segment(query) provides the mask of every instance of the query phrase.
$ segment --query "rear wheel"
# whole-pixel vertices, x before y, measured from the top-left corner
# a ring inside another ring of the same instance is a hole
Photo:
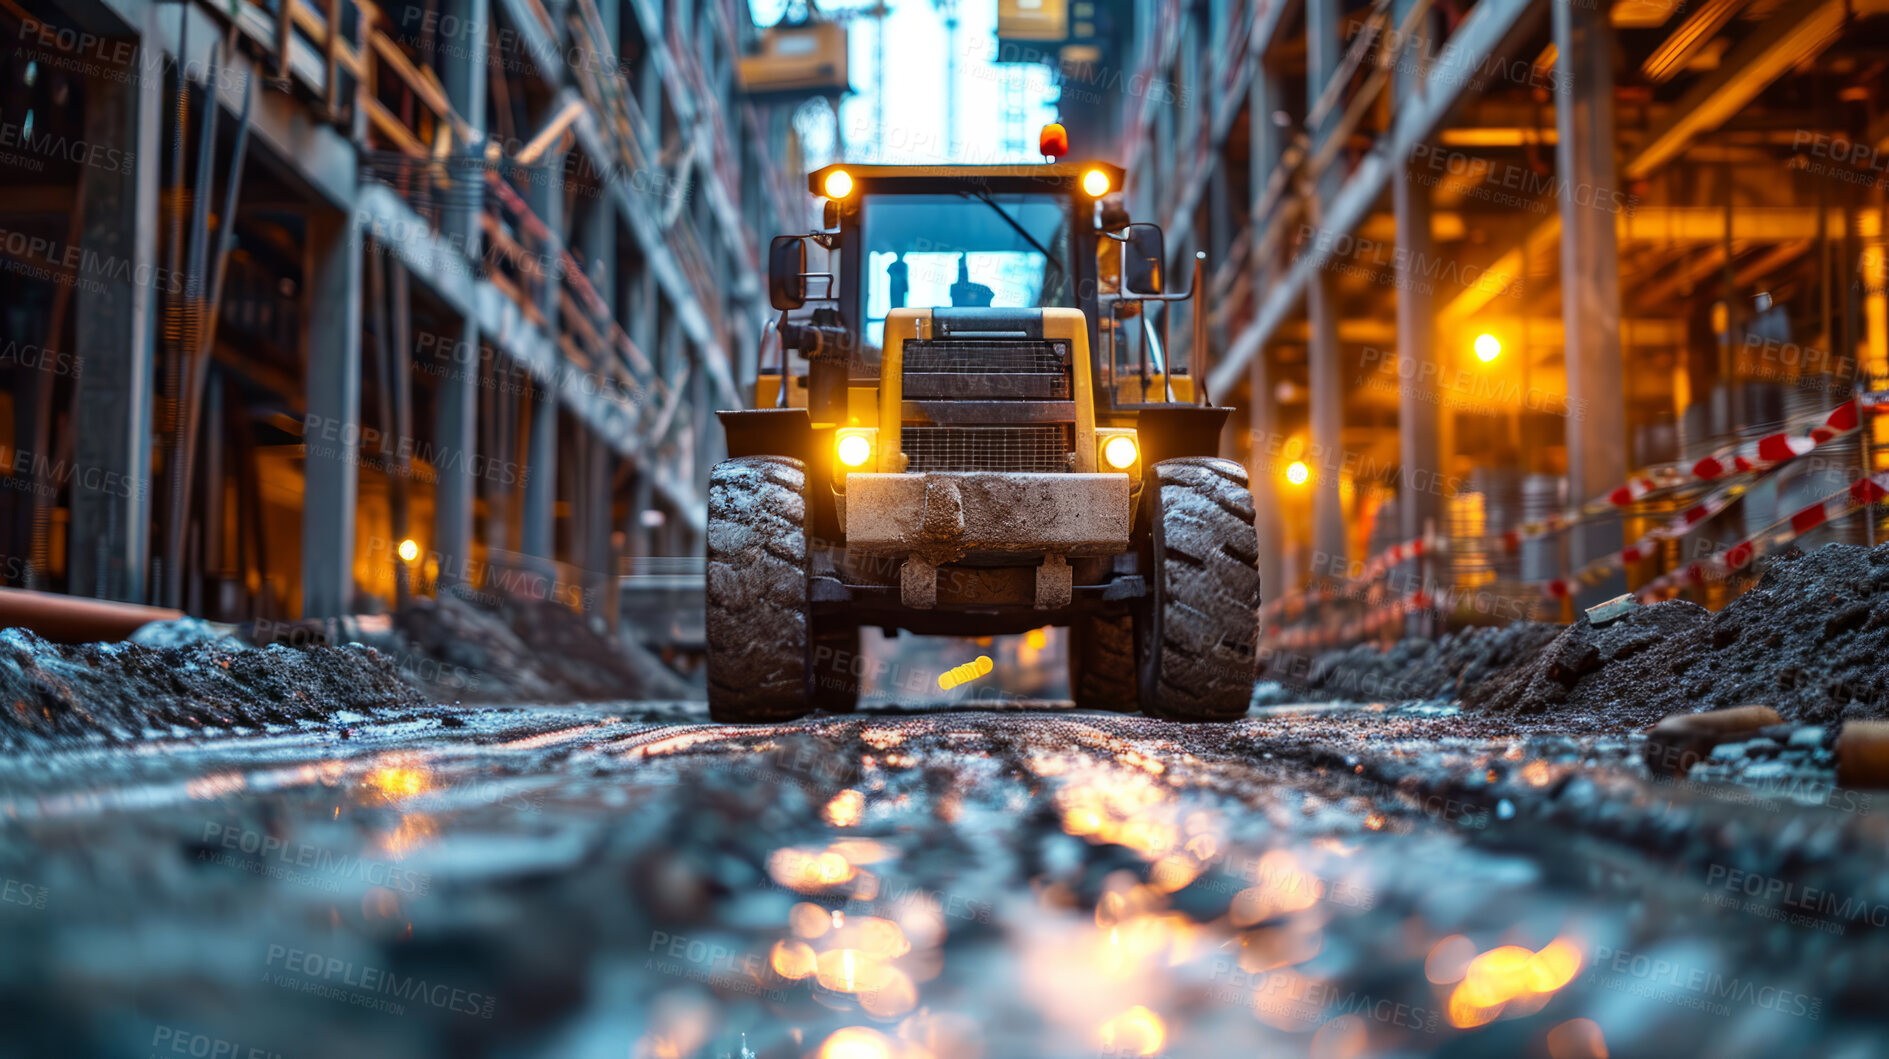
[[[1254,509],[1244,468],[1230,461],[1208,457],[1164,460],[1155,466],[1156,489],[1151,513],[1152,557],[1149,599],[1138,628],[1140,693],[1143,710],[1156,717],[1186,721],[1225,721],[1246,714],[1257,675],[1258,608],[1261,602]]]
[[[735,458],[718,463],[711,474],[707,536],[706,623],[708,696],[710,717],[719,722],[752,723],[792,719],[810,711],[808,668],[811,626],[804,467],[797,459],[767,456]]]
[[[1123,615],[1086,615],[1076,618],[1070,625],[1068,648],[1071,696],[1079,708],[1132,713],[1137,707],[1137,681],[1132,617]]]
[[[859,629],[851,625],[829,628],[816,624],[810,674],[810,689],[811,703],[815,708],[837,713],[857,710],[860,680]]]

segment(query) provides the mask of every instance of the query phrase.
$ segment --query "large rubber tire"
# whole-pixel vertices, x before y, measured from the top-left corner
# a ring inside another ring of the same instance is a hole
[[[729,723],[753,723],[786,720],[805,715],[811,708],[808,674],[811,622],[804,469],[800,461],[782,456],[732,458],[715,466],[710,479],[706,571],[706,622],[708,705],[712,720]]]
[[[1139,707],[1132,617],[1124,615],[1085,615],[1074,620],[1069,629],[1068,650],[1071,696],[1078,708],[1118,712],[1133,712]]]
[[[816,623],[809,674],[811,703],[815,708],[834,713],[848,713],[857,710],[860,685],[859,629],[851,625],[824,627]]]
[[[1227,721],[1247,713],[1257,675],[1258,610],[1261,602],[1255,513],[1244,467],[1215,457],[1165,460],[1155,466],[1156,489],[1151,514],[1152,557],[1149,598],[1138,623],[1138,663],[1142,708],[1149,715],[1178,721]]]

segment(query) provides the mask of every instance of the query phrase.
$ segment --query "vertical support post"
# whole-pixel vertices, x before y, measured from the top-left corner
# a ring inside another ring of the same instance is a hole
[[[475,468],[478,432],[478,387],[481,369],[480,334],[476,320],[469,317],[461,320],[456,334],[447,334],[447,367],[437,377],[435,433],[442,457],[436,460],[435,515],[435,539],[431,549],[438,561],[434,589],[468,582],[471,576],[476,486]]]
[[[1271,372],[1269,350],[1263,346],[1254,353],[1249,377],[1250,484],[1254,495],[1262,593],[1276,598],[1288,590],[1283,561],[1284,538],[1280,487],[1281,469],[1274,464],[1282,443],[1276,398],[1276,381]],[[1266,189],[1282,153],[1280,130],[1272,119],[1283,97],[1277,76],[1269,70],[1263,50],[1255,46],[1248,49],[1248,60],[1254,67],[1249,89],[1249,252],[1247,269],[1255,303],[1265,285],[1267,266],[1260,249],[1269,219],[1260,212]]]
[[[307,223],[307,409],[304,509],[302,521],[303,617],[329,617],[347,613],[352,607],[361,391],[363,235],[355,225],[353,213],[312,212]]]
[[[1411,177],[1399,158],[1400,171],[1393,181],[1397,275],[1396,296],[1396,356],[1398,365],[1400,482],[1398,492],[1399,538],[1406,542],[1423,536],[1429,526],[1442,523],[1439,484],[1445,480],[1438,430],[1439,407],[1435,400],[1436,352],[1432,287],[1422,273],[1434,256],[1431,189]],[[1392,106],[1413,99],[1418,87],[1418,67],[1413,63],[1399,65]],[[1413,560],[1397,573],[1399,594],[1422,589],[1422,563]],[[1412,613],[1407,617],[1407,635],[1429,634],[1429,615]],[[1395,0],[1391,24],[1400,26],[1417,0]]]
[[[436,460],[434,539],[430,550],[437,558],[435,589],[468,583],[472,577],[476,484],[475,469],[479,430],[479,386],[482,367],[480,330],[475,316],[466,315],[433,344],[432,356],[448,358],[436,387],[434,431],[443,458]],[[474,130],[485,129],[489,49],[483,46],[490,15],[490,0],[444,0],[443,6],[473,38],[442,50],[442,85],[452,106]],[[479,217],[482,194],[453,195],[441,228],[466,248],[469,262],[481,255],[482,233]],[[477,187],[484,178],[483,163],[466,144],[450,174],[452,180]]]
[[[1344,459],[1342,434],[1344,394],[1337,323],[1337,290],[1330,273],[1320,269],[1307,286],[1307,311],[1310,333],[1308,360],[1311,448],[1315,458],[1312,506],[1312,542],[1314,574],[1321,568],[1342,574],[1347,562],[1346,530],[1340,483]],[[1340,53],[1338,29],[1340,10],[1338,0],[1306,0],[1308,106],[1322,94],[1338,68]],[[1314,179],[1312,223],[1320,225],[1339,184],[1340,170],[1335,161]],[[1311,133],[1312,155],[1316,155],[1337,124],[1339,108],[1332,107]]]
[[[131,602],[146,601],[149,558],[150,476],[157,293],[150,282],[80,284],[73,346],[85,358],[75,393],[75,464],[96,472],[98,481],[120,483],[113,489],[75,488],[72,493],[68,564],[70,590],[75,594]],[[129,261],[132,276],[156,275],[159,184],[163,97],[167,80],[161,76],[94,78],[87,84],[86,141],[116,145],[145,162],[126,171],[93,169],[81,183],[83,222],[81,250],[89,259]],[[141,39],[148,45],[157,40],[156,6],[151,6]]]
[[[555,559],[555,510],[558,475],[558,399],[555,390],[535,383],[532,388],[521,543],[520,550],[523,554],[547,560]]]
[[[1571,500],[1583,501],[1616,486],[1628,474],[1622,363],[1616,222],[1613,213],[1577,203],[1574,194],[1561,195],[1561,281],[1569,412],[1566,428]],[[1553,3],[1552,30],[1562,74],[1556,85],[1557,165],[1565,188],[1616,186],[1612,62],[1614,42],[1607,12],[1571,3]],[[1571,535],[1571,566],[1576,567],[1622,547],[1622,526],[1617,517],[1578,528]],[[1576,605],[1582,607],[1625,591],[1624,574],[1617,574],[1578,595]]]

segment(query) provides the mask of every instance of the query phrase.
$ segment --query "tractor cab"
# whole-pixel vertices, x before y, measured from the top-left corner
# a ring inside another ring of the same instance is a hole
[[[1114,203],[1124,174],[1112,164],[991,166],[830,165],[808,175],[808,190],[823,200],[818,230],[775,237],[769,249],[769,299],[779,314],[761,353],[754,408],[721,412],[730,454],[711,474],[708,544],[708,671],[712,717],[749,723],[854,707],[858,693],[858,632],[864,624],[928,635],[985,636],[1059,625],[1070,628],[1071,688],[1078,705],[1199,721],[1244,714],[1255,674],[1259,593],[1254,520],[1243,467],[1217,458],[1228,408],[1213,406],[1168,355],[1165,303],[1193,296],[1167,290],[1161,229],[1129,222]],[[1194,351],[1206,347],[1196,312]]]

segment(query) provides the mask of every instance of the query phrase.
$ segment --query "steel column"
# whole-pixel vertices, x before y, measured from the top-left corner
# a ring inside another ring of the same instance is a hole
[[[549,560],[555,558],[555,511],[558,475],[558,401],[555,392],[543,386],[533,386],[531,398],[528,449],[525,462],[526,475],[520,551],[524,554]]]
[[[1431,187],[1415,181],[1407,170],[1392,180],[1396,236],[1396,342],[1400,470],[1398,496],[1399,538],[1407,541],[1420,537],[1429,526],[1441,524],[1443,470],[1436,397],[1437,366],[1432,286],[1422,273],[1434,257]],[[1393,106],[1413,97],[1419,86],[1414,63],[1399,68],[1394,83]],[[1421,561],[1414,561],[1397,575],[1400,592],[1418,589]],[[1428,615],[1414,612],[1407,617],[1408,632],[1415,636],[1430,632]],[[1400,26],[1417,0],[1398,0],[1393,6],[1393,24]]]
[[[152,283],[109,282],[78,285],[74,347],[84,359],[76,390],[75,463],[101,483],[117,483],[113,488],[73,488],[71,501],[68,565],[70,590],[75,594],[142,603],[148,576],[153,365],[157,306]],[[93,78],[87,85],[86,140],[92,144],[115,144],[146,162],[120,171],[93,167],[81,183],[84,220],[80,248],[89,259],[129,262],[131,276],[155,276],[160,145],[165,77]],[[147,46],[157,38],[153,26],[141,38]]]
[[[302,523],[303,617],[329,617],[351,612],[354,595],[353,563],[356,527],[361,387],[363,237],[350,214],[323,212],[312,213],[307,223],[306,375],[307,413],[305,476]]]
[[[1622,369],[1616,219],[1612,211],[1578,204],[1573,193],[1561,195],[1561,281],[1569,412],[1566,429],[1571,500],[1582,501],[1612,489],[1627,475],[1627,432]],[[1557,164],[1564,188],[1616,188],[1612,61],[1614,42],[1607,11],[1559,1],[1552,5],[1552,31],[1562,74],[1556,84]],[[1622,547],[1622,526],[1616,517],[1572,532],[1570,561],[1573,568]],[[1615,574],[1599,585],[1582,591],[1575,601],[1583,606],[1625,591],[1625,575]]]
[[[482,368],[481,337],[476,315],[466,314],[450,335],[449,358],[435,391],[435,434],[443,458],[435,461],[435,538],[430,548],[439,558],[435,588],[465,583],[471,578],[477,484],[475,470],[479,431],[479,386]],[[472,128],[485,128],[488,82],[488,50],[484,47],[445,48],[440,80],[449,100]],[[471,260],[481,255],[482,233],[479,221],[479,195],[457,195],[443,228],[460,236]],[[476,27],[480,43],[491,18],[490,0],[446,0],[442,6],[466,27]],[[470,182],[476,174],[469,159],[461,179]]]
[[[1344,384],[1340,363],[1341,349],[1337,332],[1337,290],[1331,272],[1321,267],[1309,279],[1306,291],[1306,308],[1310,330],[1308,357],[1311,450],[1315,458],[1307,461],[1314,469],[1312,505],[1313,573],[1343,571],[1347,556],[1346,531],[1340,483],[1344,463],[1343,442]],[[1307,100],[1317,100],[1337,70],[1340,56],[1338,0],[1307,0],[1305,7],[1307,54]],[[1340,185],[1339,164],[1335,161],[1317,178],[1313,192],[1312,224],[1321,226]],[[1339,108],[1333,106],[1310,134],[1314,156],[1338,122]]]

